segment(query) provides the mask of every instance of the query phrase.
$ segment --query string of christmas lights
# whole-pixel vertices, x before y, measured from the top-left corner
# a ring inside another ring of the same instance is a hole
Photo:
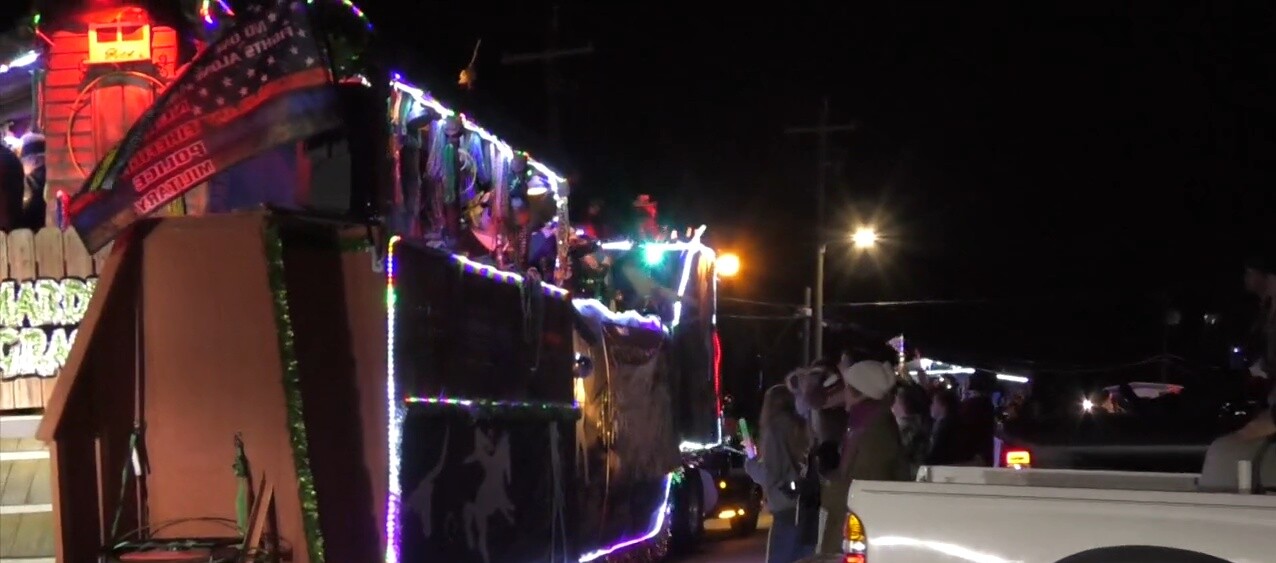
[[[619,551],[636,546],[657,538],[657,536],[668,533],[668,522],[671,509],[671,491],[676,476],[680,474],[681,468],[667,475],[664,480],[663,498],[654,515],[650,529],[638,537],[623,539],[611,545],[587,552],[579,558],[579,563],[588,563],[613,554]]]
[[[402,493],[400,481],[401,461],[401,436],[405,410],[404,406],[399,400],[396,380],[395,355],[395,339],[397,296],[396,275],[396,259],[395,250],[402,237],[395,235],[389,240],[386,257],[386,316],[387,320],[386,343],[387,374],[386,379],[387,417],[388,473],[385,532],[386,537],[385,563],[400,563],[400,533],[398,525],[401,509]]]
[[[224,14],[231,17],[235,16],[233,11],[225,0],[202,0],[199,12],[200,18],[207,24],[214,24],[214,4]],[[368,30],[372,30],[373,26],[365,12],[350,0],[337,0],[344,6],[354,15],[362,21]],[[307,4],[314,4],[316,0],[307,0]]]
[[[423,407],[438,412],[463,412],[477,419],[502,418],[516,418],[523,417],[564,421],[575,420],[580,417],[580,407],[576,404],[495,400],[442,397],[407,397],[404,402],[411,407]]]
[[[522,275],[502,270],[493,266],[480,263],[459,255],[452,255],[453,260],[461,266],[463,271],[496,281],[514,285],[522,286],[524,279]],[[546,283],[541,283],[542,291],[549,297],[565,299],[569,296],[569,292],[562,288]]]
[[[397,90],[411,97],[417,102],[431,109],[442,118],[457,116],[465,128],[487,142],[495,146],[502,158],[512,159],[516,152],[509,145],[467,117],[445,106],[426,91],[403,80],[402,75],[396,72],[392,74],[391,85]],[[567,182],[564,178],[539,161],[528,156],[528,165],[545,177],[549,184],[550,190],[556,202],[561,202],[560,184]]]
[[[231,17],[235,15],[233,11],[227,3],[223,0],[202,0],[199,11],[199,15],[206,25],[211,25],[215,23],[214,14],[214,4],[224,14]]]

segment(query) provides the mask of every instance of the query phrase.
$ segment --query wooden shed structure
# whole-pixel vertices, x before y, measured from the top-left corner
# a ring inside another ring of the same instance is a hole
[[[254,481],[264,476],[275,486],[275,527],[292,561],[374,561],[381,557],[386,490],[385,287],[366,228],[262,213],[164,219],[143,222],[121,239],[105,264],[76,341],[47,406],[38,437],[50,443],[58,561],[96,561],[104,546],[131,537],[154,540],[234,536],[238,481],[233,471],[235,435],[241,435]]]

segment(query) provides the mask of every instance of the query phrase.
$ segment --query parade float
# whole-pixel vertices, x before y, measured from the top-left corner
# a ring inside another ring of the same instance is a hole
[[[718,497],[729,495],[702,456],[722,443],[719,360],[720,351],[715,319],[716,293],[715,252],[700,241],[705,229],[701,226],[684,241],[612,241],[598,245],[602,263],[611,264],[610,280],[604,283],[611,306],[595,298],[578,298],[573,301],[582,321],[577,331],[577,352],[594,367],[593,376],[578,380],[578,398],[583,407],[576,434],[582,517],[578,535],[592,545],[606,546],[584,554],[584,561],[607,557],[626,547],[632,551],[620,556],[649,561],[663,556],[672,540],[689,548],[699,539],[704,519],[717,514]],[[588,276],[587,267],[574,273]]]
[[[570,558],[575,561],[660,559],[669,545],[677,500],[693,489],[700,508],[714,485],[693,466],[697,455],[721,442],[716,358],[714,252],[700,241],[703,227],[682,243],[584,240],[566,221],[567,184],[561,177],[396,76],[391,101],[401,191],[396,197],[400,231],[413,235],[397,239],[390,257],[394,297],[389,301],[394,350],[395,383],[404,403],[392,409],[391,439],[403,453],[392,486],[391,541],[402,560],[432,559],[466,560],[473,555],[472,533],[487,538],[484,559]],[[587,288],[622,287],[631,304],[656,303],[652,314],[616,310],[587,294]],[[467,513],[495,515],[490,525],[473,524]],[[470,487],[475,463],[483,463],[485,480]],[[500,474],[517,495],[497,495]],[[449,240],[465,257],[438,252]],[[603,263],[617,265],[611,276],[595,268]],[[448,516],[460,514],[462,535]],[[528,540],[524,533],[551,541],[546,545]],[[455,280],[445,264],[466,274]]]
[[[49,220],[59,241],[31,246],[61,249],[66,268],[41,265],[13,280],[13,306],[4,317],[25,347],[7,348],[6,365],[25,375],[60,374],[38,389],[46,497],[42,523],[23,525],[56,544],[22,555],[80,561],[161,551],[215,559],[250,550],[257,558],[317,561],[656,560],[664,555],[679,500],[693,490],[701,509],[715,487],[695,466],[699,455],[721,441],[713,253],[696,235],[682,242],[622,241],[594,245],[620,265],[612,279],[630,295],[658,303],[653,310],[617,312],[597,299],[572,299],[571,289],[591,274],[572,269],[573,232],[566,218],[568,186],[561,176],[396,75],[388,84],[387,143],[349,141],[351,156],[336,175],[331,161],[296,160],[311,199],[298,209],[217,214],[194,191],[125,231],[115,246],[90,254],[66,223],[67,195],[111,148],[107,140],[79,147],[77,121],[94,122],[111,106],[72,100],[62,146],[50,142]],[[359,197],[323,199],[324,182],[352,185],[376,174],[376,160],[395,163],[393,188],[376,223],[328,219],[316,200],[358,205]],[[145,106],[173,76],[161,73],[149,79],[128,74],[102,79],[79,76],[76,98],[105,99],[104,85],[118,85],[117,98]],[[237,32],[225,4],[204,2],[205,31]],[[58,50],[37,56],[36,91],[54,87]],[[161,33],[130,28],[122,37],[145,37],[154,55]],[[390,154],[360,159],[356,149],[390,145]],[[139,111],[120,112],[119,141]],[[37,350],[35,335],[58,344],[65,333],[67,346]],[[252,190],[262,179],[240,173],[241,188]],[[54,165],[73,168],[79,176],[53,174]],[[129,25],[138,26],[146,11],[130,11]],[[90,49],[75,56],[90,70]],[[128,88],[152,88],[144,101]],[[38,471],[26,487],[40,490]]]

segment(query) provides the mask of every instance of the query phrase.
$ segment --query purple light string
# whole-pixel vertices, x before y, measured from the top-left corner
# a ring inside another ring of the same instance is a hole
[[[622,540],[612,545],[589,552],[579,558],[579,563],[587,563],[629,547],[651,540],[661,533],[665,526],[665,520],[670,510],[669,502],[674,473],[670,473],[665,479],[664,488],[664,498],[655,515],[652,527],[648,532],[641,536],[634,538]]]

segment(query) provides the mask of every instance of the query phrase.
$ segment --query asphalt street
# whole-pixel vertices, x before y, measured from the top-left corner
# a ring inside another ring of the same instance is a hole
[[[759,520],[759,529],[748,537],[742,538],[732,534],[721,521],[712,520],[706,523],[706,537],[695,552],[673,557],[670,561],[678,563],[762,563],[765,559],[767,534],[771,519],[769,514],[763,513]]]

